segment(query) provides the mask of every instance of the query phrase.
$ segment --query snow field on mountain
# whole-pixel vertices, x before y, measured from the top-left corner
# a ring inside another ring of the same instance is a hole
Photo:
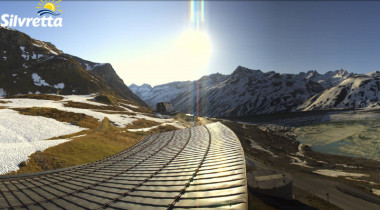
[[[57,145],[65,142],[69,140],[45,140],[54,137],[79,132],[85,129],[84,128],[57,121],[53,119],[37,116],[33,116],[21,115],[16,111],[8,109],[0,109],[0,175],[18,169],[18,164],[23,161],[26,161],[30,155],[37,151],[42,151],[49,147]]]
[[[183,128],[179,123],[169,119],[161,119],[145,116],[144,114],[135,112],[135,115],[121,114],[117,113],[113,114],[105,113],[95,110],[67,107],[63,106],[67,101],[71,101],[101,106],[105,105],[94,101],[89,101],[95,95],[73,95],[71,96],[64,96],[64,100],[58,101],[23,98],[5,99],[0,97],[0,101],[7,102],[0,104],[6,108],[0,109],[0,174],[4,174],[13,171],[18,170],[18,164],[23,161],[27,161],[29,156],[37,151],[42,151],[50,147],[69,141],[71,139],[49,140],[45,140],[50,138],[79,132],[85,129],[84,128],[65,123],[49,118],[38,116],[34,116],[22,115],[10,108],[28,108],[32,107],[53,108],[68,112],[81,113],[95,118],[101,121],[106,117],[120,127],[124,127],[136,120],[146,118],[144,119],[154,121],[168,125],[172,125],[179,128]],[[154,128],[144,128],[140,131],[147,131]],[[132,110],[124,108],[128,112]]]
[[[298,107],[298,110],[307,111],[311,110],[330,109],[378,109],[380,106],[379,100],[380,96],[380,82],[379,78],[371,76],[370,75],[375,75],[376,76],[378,74],[372,73],[368,75],[358,75],[354,77],[349,78],[345,80],[338,85],[326,90],[322,92],[314,98],[308,100]]]
[[[104,104],[99,103],[92,101],[88,101],[88,99],[92,99],[94,97],[91,95],[73,95],[71,96],[65,96],[62,101],[57,101],[34,99],[23,98],[9,99],[4,99],[4,101],[10,102],[2,105],[11,108],[24,108],[33,107],[54,108],[63,111],[78,113],[87,114],[85,115],[91,116],[101,121],[106,117],[120,127],[123,127],[129,124],[138,119],[144,119],[153,121],[161,123],[170,122],[173,120],[155,118],[143,115],[144,114],[137,113],[133,116],[126,114],[111,114],[93,110],[77,108],[69,107],[65,107],[64,104],[68,101],[72,101],[76,102],[92,104],[93,105],[104,106]],[[131,112],[131,110],[124,108],[127,111]]]

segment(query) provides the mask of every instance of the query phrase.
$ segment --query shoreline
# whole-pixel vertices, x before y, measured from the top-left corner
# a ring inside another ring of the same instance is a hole
[[[286,129],[282,132],[271,129],[262,125],[245,124],[229,121],[222,122],[233,130],[239,138],[245,151],[247,157],[255,163],[257,169],[269,169],[273,168],[291,173],[294,178],[294,185],[295,189],[313,182],[312,180],[319,180],[319,182],[331,182],[332,188],[346,195],[353,194],[352,197],[360,197],[360,199],[373,203],[379,202],[377,205],[380,205],[380,196],[376,194],[380,188],[380,161],[373,160],[362,158],[358,158],[317,152],[308,146],[299,143],[294,135]],[[303,177],[311,177],[307,181]],[[326,190],[321,187],[320,191]],[[326,198],[322,196],[320,199],[326,199]],[[249,170],[256,170],[252,168]]]

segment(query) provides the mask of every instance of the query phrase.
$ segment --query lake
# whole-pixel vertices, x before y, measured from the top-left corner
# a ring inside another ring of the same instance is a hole
[[[315,151],[326,153],[350,156],[355,157],[360,157],[377,160],[380,160],[380,119],[372,120],[374,119],[368,120],[353,120],[345,121],[323,122],[311,125],[296,128],[295,133],[298,135],[297,140],[301,143],[310,145],[313,149]]]

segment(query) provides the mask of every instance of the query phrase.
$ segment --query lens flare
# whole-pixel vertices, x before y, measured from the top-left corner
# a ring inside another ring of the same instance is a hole
[[[193,27],[194,23],[196,28],[198,31],[200,27],[200,24],[204,22],[205,18],[205,4],[204,0],[196,1],[198,0],[191,0],[190,3],[190,23],[191,21]]]

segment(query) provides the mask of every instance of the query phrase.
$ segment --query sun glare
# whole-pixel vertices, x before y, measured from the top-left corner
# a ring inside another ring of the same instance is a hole
[[[137,81],[141,78],[145,78],[145,82],[155,85],[165,83],[169,81],[175,81],[196,80],[209,73],[209,65],[212,54],[212,43],[210,38],[204,27],[205,15],[205,4],[204,0],[197,1],[193,0],[190,3],[190,21],[187,29],[173,38],[173,40],[166,45],[154,50],[148,50],[142,55],[136,56],[131,53],[132,56],[128,59],[123,58],[124,65],[119,68],[130,69],[134,71],[133,77],[136,79],[134,80],[128,75],[131,81]]]
[[[142,77],[146,78],[146,82],[152,84],[161,84],[170,81],[176,81],[195,80],[206,74],[207,74],[212,52],[212,46],[211,41],[206,32],[204,32],[193,30],[189,30],[182,33],[170,44],[163,48],[152,51],[147,51],[144,55],[130,58],[126,60],[123,58],[124,65],[120,68],[135,70],[133,76],[137,82],[137,80]],[[130,74],[128,78],[132,78]]]
[[[189,30],[185,32],[184,32],[180,38],[179,38],[177,46],[178,46],[180,51],[182,51],[182,53],[187,54],[186,56],[190,59],[202,59],[206,58],[208,59],[211,54],[211,43],[208,35],[204,32],[199,31],[195,30]]]

